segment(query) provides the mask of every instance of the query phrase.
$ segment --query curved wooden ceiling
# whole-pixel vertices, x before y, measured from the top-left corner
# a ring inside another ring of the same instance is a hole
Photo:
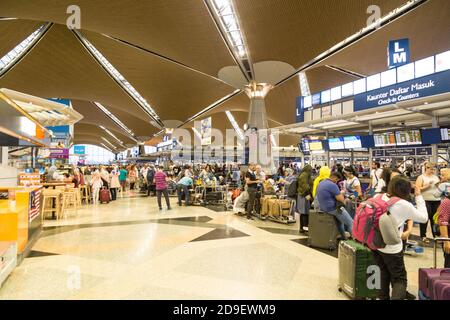
[[[9,51],[45,21],[56,23],[38,44],[13,68],[0,78],[0,86],[43,97],[72,98],[74,107],[85,116],[79,127],[78,141],[90,141],[100,124],[129,141],[122,129],[91,104],[92,100],[100,102],[139,136],[150,137],[159,130],[151,125],[149,117],[107,74],[89,54],[70,30],[66,29],[67,7],[73,4],[80,5],[82,32],[125,77],[153,107],[162,120],[177,120],[184,122],[213,102],[235,90],[216,78],[220,68],[234,65],[234,61],[219,34],[203,1],[199,0],[95,0],[1,0],[0,7],[1,16],[20,18],[16,20],[0,21],[0,56]],[[407,0],[234,0],[239,19],[253,63],[274,60],[288,63],[297,68],[365,26],[368,17],[367,6],[379,5],[384,15]],[[312,93],[354,80],[356,77],[325,67],[330,65],[364,74],[370,74],[386,70],[386,44],[392,38],[410,38],[412,60],[450,49],[450,0],[428,0],[425,4],[326,60],[306,72]],[[298,76],[271,90],[266,99],[267,113],[272,126],[294,123],[295,119],[295,99],[301,94]],[[245,121],[249,106],[249,99],[242,93],[204,114],[201,118],[212,115],[221,128],[232,128],[223,111],[232,110],[240,122]]]
[[[0,57],[2,57],[9,52],[38,28],[42,23],[34,21],[14,20],[6,20],[2,21],[0,20]]]

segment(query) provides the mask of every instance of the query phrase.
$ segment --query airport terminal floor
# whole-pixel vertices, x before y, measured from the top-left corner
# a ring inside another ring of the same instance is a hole
[[[424,301],[450,301],[450,0],[0,0],[0,318],[3,303],[15,304],[19,300],[52,300],[68,300],[75,305],[99,300],[123,311],[138,309],[122,307],[133,303],[171,315],[199,316],[199,307],[218,302],[232,301],[224,315],[247,315],[247,306],[256,314],[280,318],[284,311],[303,312],[299,305],[324,300],[323,306],[352,300],[359,306],[374,300],[393,306],[392,300],[408,300],[420,307]],[[184,300],[186,309],[174,306]]]
[[[64,221],[45,222],[42,236],[33,247],[29,255],[13,273],[0,290],[0,299],[160,299],[187,300],[206,299],[231,300],[235,299],[256,300],[284,300],[288,299],[331,300],[349,299],[346,295],[338,291],[338,261],[336,253],[310,248],[298,232],[298,223],[287,226],[264,221],[243,219],[229,211],[218,212],[204,207],[178,207],[173,197],[173,209],[160,211],[155,198],[132,194],[107,205],[89,205],[78,211],[77,215]],[[416,256],[406,256],[406,265],[408,273],[408,290],[413,293],[418,291],[417,272],[419,267],[432,264],[432,248],[426,248],[425,254]],[[439,263],[443,263],[440,255]]]

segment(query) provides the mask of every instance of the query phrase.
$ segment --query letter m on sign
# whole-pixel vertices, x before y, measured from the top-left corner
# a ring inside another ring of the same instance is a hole
[[[400,66],[406,64],[410,62],[410,58],[409,39],[400,39],[398,40],[394,40],[389,42],[388,49],[388,68],[392,68]]]

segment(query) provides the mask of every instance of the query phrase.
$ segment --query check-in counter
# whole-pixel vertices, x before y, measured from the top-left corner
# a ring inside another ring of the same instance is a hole
[[[41,193],[42,187],[38,186],[32,187],[24,187],[4,188],[0,187],[0,193],[4,195],[8,194],[7,199],[0,199],[0,241],[17,242],[17,252],[19,256],[19,260],[28,252],[33,244],[40,234],[42,227]]]

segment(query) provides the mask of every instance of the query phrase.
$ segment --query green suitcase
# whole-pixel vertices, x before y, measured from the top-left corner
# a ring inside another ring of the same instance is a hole
[[[377,268],[370,249],[359,243],[353,240],[348,240],[346,241],[341,241],[339,245],[338,257],[339,265],[339,291],[345,292],[350,298],[358,300],[363,299],[377,299],[379,291],[376,287],[376,278],[374,282],[372,278],[378,276],[373,272],[376,272]]]

